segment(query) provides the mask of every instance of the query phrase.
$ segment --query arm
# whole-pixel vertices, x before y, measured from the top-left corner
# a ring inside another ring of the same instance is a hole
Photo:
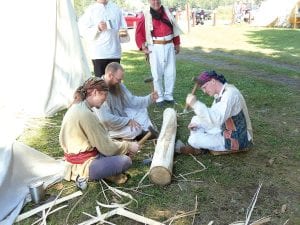
[[[92,18],[91,17],[91,11],[92,10],[88,9],[87,10],[80,18],[78,22],[78,27],[81,35],[85,38],[92,40],[96,39],[98,35],[101,31],[99,29],[98,24],[94,23]]]
[[[89,142],[92,147],[96,147],[101,154],[108,156],[123,154],[127,154],[129,147],[129,143],[125,142],[113,141],[109,136],[103,125],[99,122],[98,118],[91,112],[87,119],[86,116],[81,123],[82,124],[80,124],[86,135]]]
[[[180,51],[180,36],[177,36],[173,38],[173,42],[175,47],[175,52],[177,55]]]
[[[134,108],[144,108],[148,107],[151,103],[152,102],[151,98],[151,94],[150,94],[146,96],[136,96],[131,93],[126,87],[125,85],[121,84],[121,88],[123,93],[124,99],[125,107]]]
[[[229,91],[225,91],[225,92],[222,97],[220,102],[216,103],[214,103],[209,109],[206,105],[199,101],[196,102],[192,107],[199,118],[205,127],[211,128],[216,127],[220,127],[226,120],[232,116],[236,115],[241,110],[241,106],[238,95],[233,94]]]
[[[145,19],[144,15],[142,15],[139,20],[138,20],[136,29],[135,38],[136,44],[139,49],[139,50],[143,50],[143,47],[147,47],[145,45],[146,40],[145,27]]]
[[[116,130],[120,129],[124,127],[129,123],[130,120],[131,119],[126,116],[115,115],[110,108],[107,102],[104,102],[101,107],[100,109],[94,109],[97,116],[102,123],[110,130]]]

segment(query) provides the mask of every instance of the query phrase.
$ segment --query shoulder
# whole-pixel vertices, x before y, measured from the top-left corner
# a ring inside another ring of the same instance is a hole
[[[68,111],[68,113],[69,113],[71,117],[78,118],[78,119],[83,117],[87,116],[93,112],[91,110],[84,101],[82,102],[80,102],[76,104],[73,104]]]
[[[234,85],[230,84],[226,84],[225,90],[230,93],[239,93],[240,92]]]
[[[225,88],[225,91],[223,96],[227,96],[228,100],[234,102],[239,102],[242,95],[240,91],[233,85],[229,84],[227,84]]]
[[[115,3],[110,1],[107,3],[107,7],[111,8],[115,10],[121,11],[120,7]]]
[[[86,8],[85,12],[91,12],[97,9],[99,9],[99,4],[98,3],[94,3],[90,5]]]

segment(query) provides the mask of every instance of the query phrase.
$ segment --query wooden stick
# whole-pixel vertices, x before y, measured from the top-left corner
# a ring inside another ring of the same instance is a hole
[[[68,224],[68,221],[70,216],[73,211],[77,206],[85,197],[89,192],[91,189],[87,189],[87,190],[81,198],[73,205],[66,218],[65,223],[66,224]]]
[[[191,154],[189,154],[197,163],[203,167],[203,169],[207,169],[205,165],[198,160],[197,160],[195,156]]]
[[[191,94],[194,95],[197,89],[198,84],[196,82],[192,90]],[[184,109],[183,112],[187,112],[187,110],[189,106],[186,104]]]
[[[262,183],[260,183],[258,188],[255,194],[254,195],[252,200],[247,210],[246,217],[245,225],[249,225],[248,224],[250,220],[251,215],[257,200],[258,196],[259,193],[262,186]]]
[[[64,208],[68,206],[69,205],[64,205],[62,206],[57,208],[49,212],[48,215],[50,215],[59,210]],[[42,218],[40,218],[30,225],[36,225],[34,224],[41,222],[39,221],[43,220],[43,216]]]
[[[207,169],[201,169],[199,170],[198,170],[191,172],[183,174],[181,174],[179,175],[185,178],[184,176],[193,174],[204,171],[205,170]]]
[[[142,216],[137,214],[124,209],[125,208],[119,208],[117,214],[132,219],[141,223],[152,225],[164,225],[161,223],[156,221]]]
[[[81,191],[78,191],[74,193],[56,200],[56,201],[55,200],[40,206],[24,213],[18,216],[15,222],[18,222],[31,216],[37,213],[54,205],[55,205],[59,204],[63,202],[79,196],[83,194]],[[56,203],[54,204],[53,205],[54,201]]]
[[[143,145],[150,137],[152,135],[151,131],[149,131],[145,134],[147,135],[143,135],[145,136],[140,140],[138,142],[139,145]]]
[[[195,206],[194,211],[197,211],[198,203],[197,196],[196,194],[195,201]],[[195,217],[196,214],[193,215],[192,225],[194,225]]]
[[[115,209],[110,211],[106,213],[101,215],[101,217],[93,218],[90,219],[79,224],[77,225],[89,225],[94,224],[98,222],[103,221],[106,219],[115,215],[118,215],[123,216],[136,221],[144,224],[155,225],[163,225],[163,223],[158,222],[154,220],[147,218],[137,214],[124,209],[125,208],[117,208]]]
[[[195,210],[184,213],[180,214],[181,215],[174,216],[170,218],[163,222],[163,223],[167,223],[167,222],[176,220],[177,219],[193,215],[197,214],[201,214],[200,213],[199,211],[193,211]]]
[[[250,225],[261,225],[267,223],[271,221],[271,217],[264,217],[251,223]],[[284,225],[287,223],[283,224]]]

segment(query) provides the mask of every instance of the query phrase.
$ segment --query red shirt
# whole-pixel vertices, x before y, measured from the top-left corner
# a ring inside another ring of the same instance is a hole
[[[155,37],[163,37],[169,35],[173,33],[172,29],[166,24],[159,20],[153,18],[152,20],[153,26],[152,36]],[[137,24],[135,36],[136,43],[138,48],[141,50],[142,46],[142,44],[146,42],[145,22],[145,18],[144,15],[142,15]],[[180,43],[180,36],[177,36],[173,38],[173,41],[174,45],[179,45]],[[163,17],[168,20],[169,20],[165,12],[164,11]]]

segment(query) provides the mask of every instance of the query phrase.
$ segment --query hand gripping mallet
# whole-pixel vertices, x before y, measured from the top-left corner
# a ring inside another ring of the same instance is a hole
[[[149,130],[142,139],[138,141],[138,144],[141,146],[142,145],[153,135],[157,137],[158,137],[158,132],[151,126],[149,126],[148,129]]]
[[[192,90],[191,94],[194,95],[197,89],[198,85],[198,83],[195,83],[195,84]],[[183,112],[183,113],[187,113],[187,110],[189,106],[186,104],[184,109]]]

